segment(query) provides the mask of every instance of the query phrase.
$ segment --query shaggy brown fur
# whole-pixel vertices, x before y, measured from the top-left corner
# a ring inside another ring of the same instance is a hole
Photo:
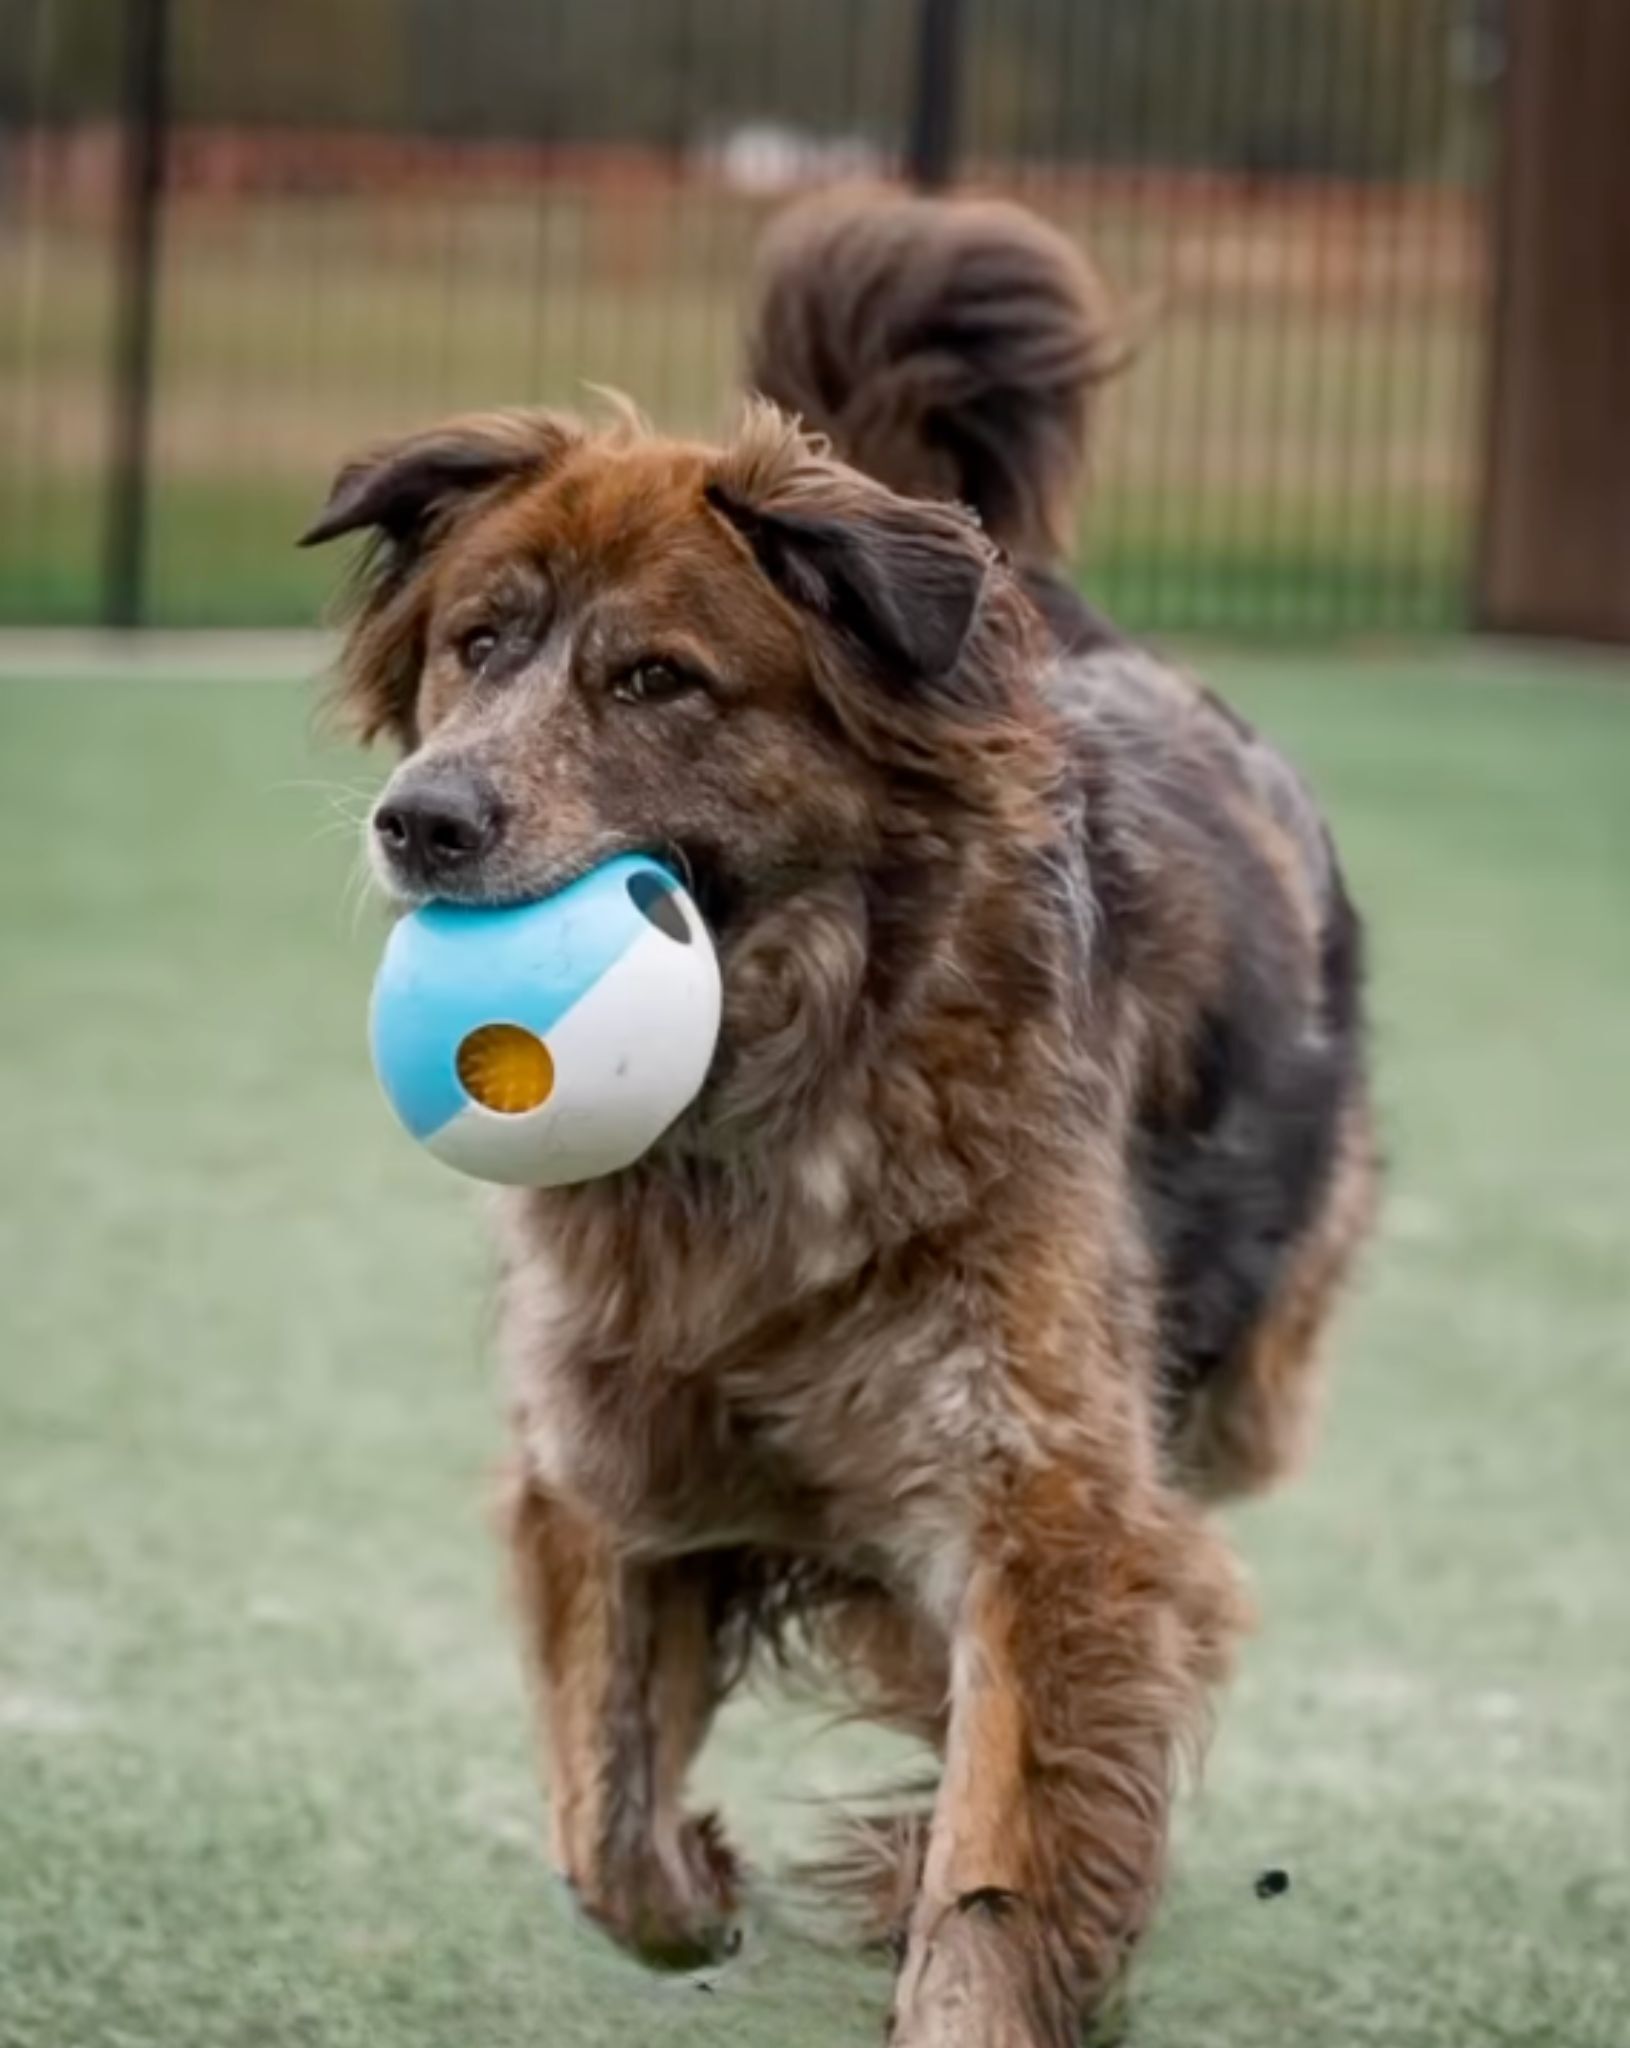
[[[461,420],[345,470],[313,538],[367,527],[379,538],[344,656],[343,701],[359,731],[391,733],[408,754],[385,799],[433,828],[375,849],[393,892],[495,902],[534,896],[620,849],[652,848],[684,866],[717,936],[726,991],[720,1053],[702,1097],[639,1164],[603,1182],[504,1199],[504,1335],[517,1456],[508,1525],[549,1761],[555,1859],[597,1921],[654,1961],[693,1962],[726,1944],[738,1878],[720,1831],[683,1808],[685,1769],[754,1640],[804,1632],[834,1653],[866,1704],[938,1744],[944,1771],[931,1826],[879,1824],[856,1865],[874,1903],[901,1917],[896,2048],[1062,2048],[1115,1981],[1158,1896],[1174,1771],[1198,1739],[1243,1613],[1229,1557],[1200,1497],[1273,1476],[1300,1435],[1318,1335],[1366,1215],[1371,1171],[1358,1013],[1357,932],[1322,824],[1295,775],[1216,700],[1159,661],[1116,644],[1081,653],[1061,584],[1050,612],[963,509],[896,495],[761,406],[722,450],[528,413]],[[951,485],[1007,474],[989,525],[1040,546],[1065,472],[1022,422],[1031,384],[979,417],[993,465]],[[968,244],[958,213],[913,214],[948,279]],[[1085,305],[1063,272],[1033,301],[1061,332]],[[1046,264],[1042,240],[1013,227],[1016,266]]]
[[[1052,565],[1072,548],[1099,387],[1124,368],[1132,351],[1101,278],[1064,236],[1021,207],[995,200],[946,202],[878,188],[825,193],[786,211],[765,239],[748,327],[747,370],[752,387],[827,437],[838,455],[903,494],[954,500],[976,508],[987,531],[1008,553],[1044,614],[1068,643],[1081,650],[1116,639],[1112,626],[1054,579]]]
[[[1073,245],[1027,210],[998,201],[948,203],[888,191],[838,191],[787,211],[765,239],[748,339],[748,371],[753,387],[830,439],[835,453],[905,495],[957,500],[977,508],[991,537],[1021,560],[1046,564],[1071,544],[1094,395],[1124,359],[1105,288]]]

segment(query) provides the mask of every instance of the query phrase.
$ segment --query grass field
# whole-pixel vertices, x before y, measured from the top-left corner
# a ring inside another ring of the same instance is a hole
[[[483,1525],[483,1476],[499,1435],[486,1355],[487,1274],[472,1196],[393,1133],[364,1067],[360,1017],[380,927],[346,903],[353,848],[330,799],[369,770],[311,743],[305,694],[291,683],[10,678],[0,688],[0,1478],[0,2043],[5,2048],[820,2048],[875,2039],[885,1974],[806,1940],[772,1872],[814,1821],[806,1795],[864,1783],[881,1746],[770,1700],[733,1709],[705,1764],[763,1869],[748,1947],[711,1984],[646,1979],[577,1927],[543,1873],[521,1695]],[[1630,672],[1460,648],[1417,659],[1228,658],[1214,672],[1293,746],[1328,794],[1376,934],[1377,1051],[1393,1171],[1387,1227],[1350,1320],[1325,1454],[1308,1484],[1235,1518],[1266,1608],[1200,1794],[1185,1803],[1170,1909],[1138,1982],[1135,2048],[1623,2048],[1630,2003],[1630,1093]],[[1288,1895],[1259,1903],[1252,1881],[1266,1865],[1290,1872]]]

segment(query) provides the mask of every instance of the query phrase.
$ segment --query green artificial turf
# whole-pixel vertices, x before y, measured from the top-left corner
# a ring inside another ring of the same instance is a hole
[[[521,1691],[484,1526],[484,1478],[498,1439],[478,1198],[393,1131],[365,1068],[360,1022],[379,926],[348,902],[352,834],[332,785],[367,786],[369,767],[311,744],[305,694],[292,683],[0,680],[0,2041],[4,2048],[645,2048],[813,2048],[875,2039],[887,1989],[882,1967],[812,1946],[767,1878],[744,1954],[709,1985],[646,1978],[577,1926],[545,1876]],[[1630,674],[1463,648],[1415,660],[1238,655],[1210,666],[1308,765],[1329,799],[1375,932],[1377,1056],[1393,1172],[1387,1226],[1348,1321],[1324,1454],[1307,1483],[1234,1518],[1265,1608],[1200,1793],[1185,1804],[1169,1908],[1138,1981],[1131,2023],[1138,2048],[1624,2048],[1630,2013]],[[726,1717],[703,1774],[768,1869],[813,1826],[808,1794],[862,1783],[885,1755],[871,1736],[751,1701]],[[1263,1903],[1252,1882],[1273,1865],[1292,1888]]]

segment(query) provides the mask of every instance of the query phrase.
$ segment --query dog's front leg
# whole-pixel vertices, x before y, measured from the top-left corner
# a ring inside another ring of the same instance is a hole
[[[1102,2004],[1145,1926],[1159,1891],[1172,1781],[1183,1743],[1197,1733],[1206,1683],[1220,1673],[1238,1610],[1231,1569],[1206,1526],[1155,1491],[1111,1501],[1085,1476],[1054,1473],[1009,1488],[982,1534],[954,1633],[951,1715],[945,1770],[894,2007],[892,2048],[1067,2048]]]
[[[650,1563],[622,1558],[603,1530],[522,1478],[512,1489],[507,1521],[529,1670],[537,1698],[551,1797],[551,1856],[587,1913],[616,1939],[656,1967],[692,1968],[728,1952],[736,1902],[735,1864],[712,1816],[687,1817],[683,1805],[684,1780],[718,1701],[718,1673],[706,1559]]]

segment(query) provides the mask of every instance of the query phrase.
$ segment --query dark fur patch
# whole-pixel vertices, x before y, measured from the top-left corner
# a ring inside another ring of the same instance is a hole
[[[976,539],[953,520],[912,516],[886,495],[857,491],[822,513],[749,500],[719,482],[707,487],[706,500],[745,538],[764,573],[785,598],[833,625],[878,664],[882,678],[899,686],[922,683],[946,686],[958,666],[984,587],[989,561]]]
[[[1191,1097],[1182,1112],[1153,1111],[1139,1127],[1136,1173],[1158,1258],[1163,1367],[1172,1391],[1179,1395],[1234,1358],[1258,1322],[1302,1233],[1318,1212],[1334,1163],[1340,1114],[1354,1083],[1352,1046],[1326,1040],[1298,1044],[1276,1028],[1274,993],[1241,974],[1233,979],[1223,1008],[1206,1012],[1197,1029]]]
[[[515,412],[471,416],[381,447],[347,462],[338,473],[323,511],[298,540],[301,547],[318,545],[351,532],[374,528],[400,544],[421,536],[450,506],[516,477],[535,476],[576,436],[576,429],[552,414]]]
[[[1062,650],[1072,656],[1083,656],[1108,648],[1127,645],[1125,637],[1108,617],[1089,603],[1074,585],[1052,568],[1023,570],[1020,577],[1027,594],[1037,608]]]
[[[1026,561],[1045,561],[1065,546],[1094,394],[1127,358],[1102,286],[1072,244],[1019,207],[864,191],[823,195],[787,212],[766,243],[748,345],[749,377],[755,388],[826,435],[843,458],[904,494],[959,500],[976,507],[992,537]]]

